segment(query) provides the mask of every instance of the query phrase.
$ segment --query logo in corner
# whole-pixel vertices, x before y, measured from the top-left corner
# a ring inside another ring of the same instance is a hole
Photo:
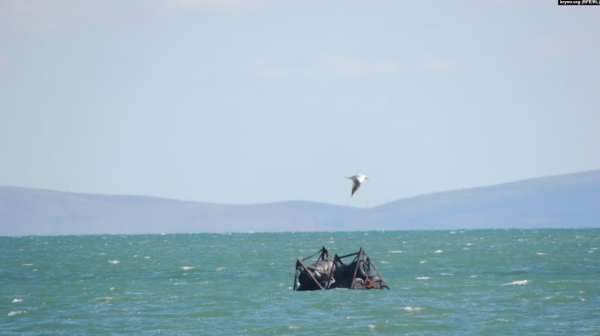
[[[558,5],[600,5],[600,0],[558,0]]]

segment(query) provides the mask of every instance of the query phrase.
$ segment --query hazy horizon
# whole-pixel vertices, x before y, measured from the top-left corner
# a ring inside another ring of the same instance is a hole
[[[277,203],[315,203],[327,205],[342,206],[348,206],[359,209],[367,208],[360,205],[347,205],[313,201],[311,200],[295,199],[272,202],[239,204],[231,203],[202,202],[158,196],[133,194],[104,194],[88,192],[82,192],[67,190],[60,190],[30,187],[23,187],[7,185],[0,185],[0,187],[6,187],[23,188],[35,190],[55,192],[61,192],[79,194],[103,196],[113,196],[153,198],[157,198],[167,200],[190,202],[194,202],[218,205],[265,205]],[[383,206],[387,204],[419,197],[453,192],[458,191],[466,191],[484,188],[491,188],[504,185],[523,182],[534,181],[540,179],[558,177],[563,177],[571,175],[590,173],[597,171],[600,171],[600,169],[593,169],[593,170],[571,173],[547,176],[543,176],[495,184],[485,186],[464,188],[459,188],[451,190],[445,190],[409,196],[404,198],[398,198],[386,203],[370,206],[368,208]]]

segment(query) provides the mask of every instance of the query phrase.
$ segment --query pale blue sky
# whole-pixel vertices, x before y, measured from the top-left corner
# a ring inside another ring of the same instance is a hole
[[[0,185],[107,194],[136,194],[205,202],[242,204],[302,200],[366,207],[430,192],[445,191],[600,168],[600,6],[565,7],[552,0],[383,1],[151,0],[146,1],[0,0]],[[350,199],[351,181],[343,179],[359,170],[371,179]]]

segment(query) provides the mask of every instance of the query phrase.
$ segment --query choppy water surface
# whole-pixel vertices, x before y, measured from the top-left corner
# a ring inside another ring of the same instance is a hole
[[[334,335],[357,334],[418,335],[600,335],[600,229],[564,230],[484,230],[375,232],[187,234],[114,236],[0,237],[0,334],[10,335],[61,334],[130,334],[153,333],[201,335],[272,334]],[[309,292],[292,292],[295,259],[315,253],[323,245],[341,255],[356,252],[362,246],[375,262],[391,289],[387,291],[336,290]]]

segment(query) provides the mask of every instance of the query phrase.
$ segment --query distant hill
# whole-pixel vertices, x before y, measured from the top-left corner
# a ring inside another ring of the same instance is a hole
[[[424,229],[497,228],[549,228],[600,227],[600,170],[533,179],[493,186],[429,194],[397,201],[369,209],[364,209],[301,201],[251,205],[231,205],[190,202],[142,196],[117,196],[73,193],[13,187],[0,187],[0,236],[10,235],[123,234],[166,233],[267,231],[272,232],[291,231],[387,230]]]

